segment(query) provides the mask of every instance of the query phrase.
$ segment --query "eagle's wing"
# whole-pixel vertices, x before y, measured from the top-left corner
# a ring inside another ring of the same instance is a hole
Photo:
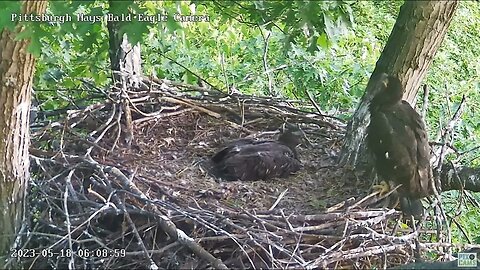
[[[220,171],[222,172],[226,179],[233,179],[247,181],[266,179],[276,177],[285,177],[300,169],[300,163],[289,148],[283,145],[273,142],[257,145],[250,145],[242,147],[239,152],[234,155],[228,156],[220,165]]]
[[[391,107],[390,111],[386,114],[389,122],[394,132],[397,142],[393,144],[392,154],[392,158],[395,162],[403,170],[397,175],[405,180],[401,182],[408,182],[408,190],[413,197],[423,197],[431,194],[432,189],[431,179],[430,156],[430,151],[425,126],[420,116],[405,100],[398,104],[398,105]]]
[[[255,139],[245,138],[241,138],[243,139],[239,139],[232,142],[214,155],[211,159],[214,163],[216,163],[221,162],[221,161],[229,156],[234,155],[239,152],[244,147],[255,143]]]
[[[418,175],[419,182],[422,190],[425,196],[432,194],[433,190],[433,178],[430,161],[430,148],[428,140],[427,132],[423,121],[421,117],[406,101],[403,101],[404,105],[402,107],[407,113],[405,114],[410,116],[410,125],[415,136],[416,140],[416,160],[417,168],[416,172]]]
[[[391,180],[396,182],[399,184],[405,184],[407,183],[403,180],[409,177],[408,169],[412,162],[407,148],[405,147],[412,138],[404,129],[405,125],[401,119],[400,120],[396,118],[396,112],[390,108],[387,110],[380,110],[371,113],[371,121],[367,131],[367,141],[369,148],[375,156],[376,168],[380,176],[387,180]],[[407,174],[406,176],[400,177],[400,174]]]

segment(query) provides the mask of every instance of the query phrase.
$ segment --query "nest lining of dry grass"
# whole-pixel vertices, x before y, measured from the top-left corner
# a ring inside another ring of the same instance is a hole
[[[22,246],[40,251],[49,250],[48,256],[39,255],[32,258],[22,258],[21,263],[25,268],[73,268],[77,269],[168,268],[347,268],[386,267],[412,261],[416,247],[437,251],[439,245],[417,243],[420,231],[424,240],[432,240],[434,233],[397,227],[400,213],[387,209],[365,209],[363,204],[328,213],[325,207],[352,197],[362,198],[368,188],[352,171],[336,167],[335,163],[345,125],[338,119],[313,112],[298,102],[275,98],[229,95],[203,88],[162,80],[143,79],[139,87],[131,90],[112,88],[105,102],[95,104],[81,110],[70,111],[65,119],[49,123],[33,133],[37,139],[31,150],[34,175],[30,193],[29,225]],[[305,168],[298,174],[287,179],[264,182],[217,182],[202,168],[201,163],[227,141],[244,136],[272,138],[283,122],[301,125],[308,142],[299,152]]]

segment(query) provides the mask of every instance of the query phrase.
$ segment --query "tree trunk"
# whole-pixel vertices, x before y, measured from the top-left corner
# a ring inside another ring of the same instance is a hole
[[[406,1],[400,10],[397,20],[384,49],[369,80],[365,93],[357,109],[349,123],[340,159],[340,164],[355,167],[359,164],[359,160],[365,160],[365,153],[364,140],[368,123],[368,105],[372,97],[371,94],[376,85],[378,75],[384,72],[398,77],[405,88],[404,99],[413,104],[420,85],[427,71],[429,66],[445,35],[454,13],[458,5],[458,1]]]
[[[0,242],[0,256],[6,255],[9,251],[16,234],[21,226],[24,215],[24,204],[29,175],[29,157],[28,153],[29,141],[29,112],[31,100],[31,92],[35,60],[33,56],[27,52],[28,40],[15,40],[15,35],[25,27],[18,25],[13,33],[5,29],[1,32],[0,41],[0,88],[0,214],[0,227],[1,231]],[[48,1],[23,1],[22,14],[40,14],[45,12]]]
[[[123,22],[108,21],[107,26],[109,34],[109,52],[112,70],[124,72],[138,76],[142,76],[141,64],[140,43],[133,46],[128,41],[126,34],[122,33],[121,29]],[[109,6],[110,12],[117,15],[128,14],[128,6],[121,2],[109,0]],[[114,74],[114,78],[120,80],[118,74]],[[139,87],[137,84],[135,87]]]
[[[138,43],[134,46],[129,42],[126,34],[122,34],[121,29],[123,22],[108,21],[107,24],[109,35],[109,52],[113,73],[114,84],[125,91],[127,88],[136,89],[140,89],[142,72],[141,65],[141,55],[140,44]],[[133,140],[133,127],[132,114],[130,109],[129,102],[126,97],[127,94],[124,91],[124,96],[122,104],[123,119],[122,126],[122,137],[125,143],[130,146]],[[122,14],[128,14],[128,6],[121,2],[110,0],[109,3],[109,11],[113,14],[120,16]]]

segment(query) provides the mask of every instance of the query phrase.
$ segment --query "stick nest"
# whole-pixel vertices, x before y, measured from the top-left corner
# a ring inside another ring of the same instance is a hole
[[[30,186],[28,217],[22,247],[36,250],[36,256],[19,260],[25,268],[126,269],[164,268],[173,269],[198,268],[383,268],[412,260],[417,233],[407,228],[397,229],[394,221],[400,218],[396,210],[353,207],[327,212],[328,206],[354,198],[364,197],[370,185],[351,171],[335,166],[345,126],[341,120],[312,111],[312,106],[284,99],[225,94],[204,88],[166,81],[143,78],[136,88],[111,88],[103,101],[78,110],[72,110],[58,119],[45,122],[34,129],[31,153],[32,180]],[[304,167],[299,173],[286,179],[251,182],[223,182],[210,176],[201,164],[225,143],[241,137],[274,138],[284,122],[301,126],[307,142],[299,148],[299,155]]]

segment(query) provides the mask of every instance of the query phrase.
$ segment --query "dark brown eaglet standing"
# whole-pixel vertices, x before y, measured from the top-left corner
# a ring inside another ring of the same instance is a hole
[[[424,123],[419,114],[406,101],[402,100],[404,90],[398,77],[381,74],[378,86],[375,90],[374,96],[369,106],[371,118],[367,131],[367,146],[374,155],[376,171],[383,183],[390,181],[398,185],[402,185],[397,191],[402,212],[406,215],[422,216],[424,210],[420,199],[433,194],[434,187],[430,162],[430,149]]]
[[[251,139],[240,139],[232,142],[214,155],[211,159],[213,164],[212,175],[228,181],[233,181],[237,180],[246,181],[264,180],[279,177],[281,178],[286,177],[300,170],[301,164],[297,155],[296,148],[300,143],[300,132],[292,129],[288,129],[279,136],[277,141],[268,140],[258,141]]]

